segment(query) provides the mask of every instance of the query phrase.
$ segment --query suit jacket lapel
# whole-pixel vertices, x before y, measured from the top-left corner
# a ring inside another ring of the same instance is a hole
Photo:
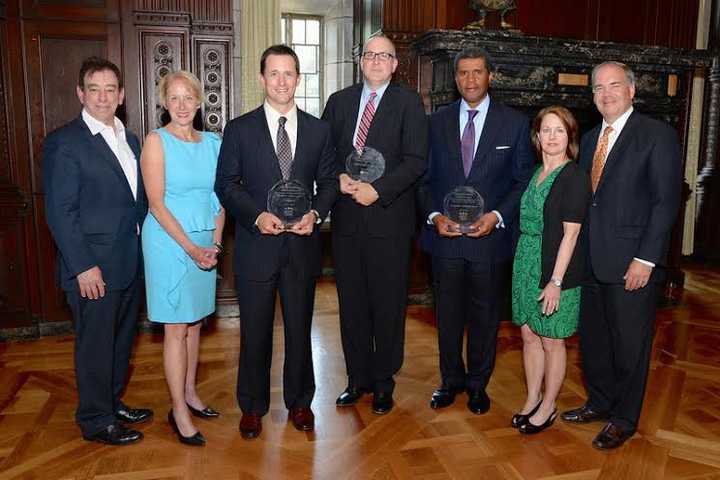
[[[367,143],[370,143],[374,137],[375,132],[382,131],[382,126],[387,118],[394,109],[395,102],[396,98],[395,93],[394,86],[391,82],[387,87],[377,108],[370,126],[367,137]],[[363,112],[358,111],[358,115],[362,115]],[[359,98],[358,100],[358,110],[359,108]]]
[[[485,157],[491,153],[495,138],[502,127],[503,123],[501,116],[498,112],[493,101],[491,101],[489,107],[474,158],[472,167],[468,177],[469,179],[485,162]]]
[[[588,138],[586,147],[581,151],[580,166],[590,175],[592,168],[592,162],[597,145],[598,140],[601,127],[601,125],[594,128],[587,134],[587,138]]]
[[[261,136],[265,139],[260,142],[260,153],[262,159],[268,159],[261,162],[268,165],[268,168],[276,179],[282,179],[282,173],[279,165],[279,161],[274,147],[266,116],[264,111],[264,107],[262,105],[257,109],[255,111],[255,119],[258,124],[257,127]]]
[[[445,133],[446,139],[446,143],[448,150],[448,158],[451,162],[450,167],[454,169],[464,178],[464,174],[462,158],[460,147],[461,145],[461,139],[459,129],[459,110],[460,102],[459,100],[450,105],[448,112],[449,118],[445,125],[446,129]]]
[[[359,109],[363,85],[361,84],[356,85],[355,90],[351,94],[351,101],[346,104],[347,111],[346,114],[346,118],[350,120],[345,123],[342,135],[343,142],[340,145],[354,145],[354,139],[355,127],[357,123],[358,117],[362,113],[359,113]]]
[[[290,178],[294,178],[296,177],[295,173],[299,167],[298,164],[304,160],[305,156],[305,151],[306,141],[303,140],[310,138],[310,132],[307,131],[307,124],[304,112],[298,109],[297,114],[297,139],[294,151],[293,162],[292,164]]]
[[[596,192],[600,191],[604,182],[604,180],[617,162],[623,151],[626,149],[630,142],[633,135],[633,131],[635,124],[635,116],[633,112],[628,119],[627,122],[609,153],[607,158],[597,187]]]
[[[80,117],[79,121],[87,135],[90,143],[101,159],[106,162],[118,176],[122,183],[126,188],[126,190],[131,199],[135,202],[131,187],[118,159],[100,133],[93,135],[84,120]],[[138,166],[138,182],[140,178]]]

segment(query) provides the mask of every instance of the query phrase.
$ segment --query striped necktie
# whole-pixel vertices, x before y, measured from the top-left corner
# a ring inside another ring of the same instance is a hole
[[[602,136],[599,140],[593,158],[591,177],[592,191],[596,192],[607,158],[608,149],[609,143],[609,136],[613,129],[609,124],[603,132]]]
[[[358,130],[355,146],[357,150],[361,150],[365,145],[370,126],[375,113],[375,108],[374,101],[377,96],[377,92],[372,92],[370,96],[363,112]]]

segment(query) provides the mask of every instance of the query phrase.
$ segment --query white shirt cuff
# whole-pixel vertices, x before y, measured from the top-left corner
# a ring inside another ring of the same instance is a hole
[[[440,215],[440,212],[434,211],[436,212],[431,212],[428,216],[427,221],[426,221],[428,225],[434,225],[433,220],[437,215]]]
[[[505,224],[504,223],[503,218],[499,211],[495,210],[492,210],[492,214],[493,213],[497,216],[498,220],[498,222],[495,228],[505,228]]]
[[[651,267],[654,268],[655,266],[655,264],[649,261],[644,260],[636,257],[634,257],[634,260],[636,260],[641,263]]]

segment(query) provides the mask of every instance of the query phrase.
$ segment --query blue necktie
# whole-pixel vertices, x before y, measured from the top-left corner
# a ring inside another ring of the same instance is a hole
[[[474,117],[478,113],[477,110],[468,110],[468,120],[464,129],[461,140],[461,150],[465,177],[467,178],[472,167],[474,157],[475,137]]]

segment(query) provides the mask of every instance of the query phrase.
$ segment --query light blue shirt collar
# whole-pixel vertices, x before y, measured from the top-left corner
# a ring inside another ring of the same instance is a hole
[[[361,95],[360,101],[353,138],[353,145],[357,144],[357,136],[362,115],[367,104],[371,94],[374,91],[365,83],[363,83],[363,87]],[[377,95],[374,101],[375,110],[377,111],[383,96],[390,82],[387,82],[375,90],[376,95]]]
[[[481,102],[481,103],[473,109],[478,111],[473,120],[475,128],[475,134],[473,154],[476,152],[490,105],[490,97],[488,93]],[[460,141],[468,120],[468,110],[472,109],[464,99],[461,99],[459,110],[459,132],[458,141]]]

